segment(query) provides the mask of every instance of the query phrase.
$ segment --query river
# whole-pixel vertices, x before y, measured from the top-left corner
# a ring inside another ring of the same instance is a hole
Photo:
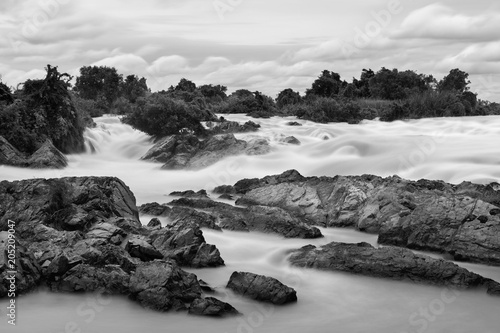
[[[376,245],[376,236],[345,229],[321,229],[326,238],[313,240],[285,239],[279,236],[254,233],[203,231],[207,242],[216,245],[226,263],[226,267],[211,269],[188,269],[217,289],[216,297],[230,303],[244,315],[235,318],[221,319],[198,318],[181,313],[158,313],[146,310],[123,297],[102,297],[91,295],[56,294],[43,290],[18,298],[18,322],[15,328],[8,326],[5,314],[6,301],[0,302],[2,315],[0,330],[32,333],[169,332],[396,332],[500,332],[500,299],[486,295],[484,291],[452,291],[447,289],[339,273],[292,268],[286,262],[288,251],[309,244],[321,245],[333,241],[355,242],[366,241]],[[62,170],[32,170],[0,166],[0,180],[77,176],[116,176],[123,180],[135,194],[138,204],[154,201],[163,203],[171,200],[168,193],[178,190],[212,190],[216,185],[233,184],[242,178],[261,177],[294,168],[304,176],[373,174],[382,176],[397,175],[410,179],[438,179],[453,183],[468,181],[480,183],[500,182],[500,117],[441,118],[392,122],[366,121],[358,125],[338,124],[319,124],[298,120],[303,126],[288,126],[287,122],[297,120],[292,118],[251,119],[262,126],[258,132],[237,134],[237,138],[248,139],[256,136],[268,138],[272,149],[269,154],[261,156],[234,156],[200,171],[164,171],[155,163],[140,161],[140,157],[153,145],[150,137],[121,123],[117,117],[106,116],[95,119],[98,127],[85,131],[88,153],[68,156],[70,165]],[[265,305],[242,298],[223,289],[231,273],[237,270],[272,276],[297,289],[298,303],[283,307]],[[500,282],[500,268],[460,263],[464,267]],[[284,137],[293,135],[303,143],[299,146],[282,144]],[[226,119],[243,122],[251,118],[241,115],[225,115]],[[143,224],[150,218],[142,216]]]

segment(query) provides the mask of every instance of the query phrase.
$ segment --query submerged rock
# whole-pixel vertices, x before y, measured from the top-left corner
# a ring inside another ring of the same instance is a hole
[[[487,288],[489,293],[495,294],[500,284],[469,271],[451,262],[441,259],[435,259],[424,255],[414,254],[411,250],[395,247],[387,247],[375,248],[367,243],[353,244],[333,242],[318,248],[311,244],[291,253],[289,260],[294,266],[326,270],[347,272],[356,274],[400,280],[408,280],[421,283],[448,286],[467,289],[481,287]]]
[[[251,155],[264,154],[270,151],[268,140],[262,139],[249,142],[236,139],[233,134],[222,134],[211,136],[203,141],[192,135],[173,135],[164,138],[157,143],[141,158],[147,160],[163,163],[162,169],[201,169],[213,164],[228,156],[233,156],[243,154]]]
[[[254,205],[264,205],[281,208],[316,225],[332,227],[354,227],[361,231],[379,233],[379,243],[448,253],[458,260],[465,260],[489,264],[500,265],[500,215],[490,214],[500,207],[500,185],[495,183],[488,185],[479,185],[468,183],[453,185],[438,181],[421,180],[416,182],[402,179],[396,176],[385,178],[370,175],[356,176],[316,177],[303,177],[294,169],[279,175],[265,177],[261,179],[245,179],[236,183],[232,189],[242,196],[235,204]]]
[[[246,272],[233,272],[226,287],[237,293],[250,298],[260,301],[268,302],[279,305],[297,301],[297,296],[295,290],[283,284],[278,280],[273,278]]]

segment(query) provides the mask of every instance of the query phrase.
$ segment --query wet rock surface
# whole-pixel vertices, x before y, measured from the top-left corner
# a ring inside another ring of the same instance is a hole
[[[92,292],[127,295],[146,307],[160,311],[175,310],[188,310],[192,301],[201,298],[202,292],[196,276],[182,270],[181,266],[200,267],[213,267],[224,263],[216,247],[205,242],[197,221],[203,218],[195,214],[185,214],[182,208],[175,207],[164,211],[176,213],[173,224],[161,229],[161,223],[147,228],[141,225],[134,195],[124,183],[113,177],[75,177],[55,179],[37,179],[9,182],[0,182],[0,230],[8,230],[10,220],[14,220],[17,244],[16,271],[16,285],[18,293],[28,292],[43,284],[48,286],[52,291],[75,292]],[[7,231],[0,231],[0,297],[6,297],[10,286],[8,261],[5,252],[9,236]],[[194,311],[204,315],[217,315],[214,308],[220,307],[220,315],[231,312],[229,305],[208,300],[193,307]],[[161,210],[154,211],[163,214]]]
[[[23,167],[41,169],[47,168],[48,169],[62,169],[68,165],[67,159],[63,153],[56,148],[50,140],[48,140],[41,145],[32,155],[27,155],[19,151],[14,147],[4,138],[0,135],[0,165],[7,165],[19,167]]]
[[[237,293],[250,298],[260,301],[269,302],[278,305],[282,305],[288,303],[297,301],[297,296],[295,290],[283,284],[275,278],[255,274],[247,272],[233,272],[228,282],[227,287]]]
[[[325,177],[304,177],[293,169],[280,175],[268,176],[261,179],[245,179],[238,182],[231,188],[225,187],[224,192],[242,195],[235,204],[252,206],[263,205],[281,208],[312,224],[331,227],[354,227],[361,231],[379,234],[379,243],[395,245],[416,249],[448,253],[456,259],[495,265],[500,265],[500,218],[495,212],[500,206],[500,185],[495,183],[487,185],[479,185],[466,182],[456,185],[443,182],[426,180],[412,181],[402,179],[396,176],[385,178],[370,175]]]
[[[420,283],[448,286],[463,289],[467,289],[483,287],[487,289],[489,294],[498,294],[498,289],[500,285],[496,282],[469,271],[451,262],[441,259],[435,259],[425,255],[415,254],[410,250],[392,246],[376,248],[367,243],[352,244],[332,242],[318,248],[312,245],[306,246],[293,252],[289,259],[292,265],[300,267],[345,272],[370,276],[400,280],[407,280]]]
[[[258,155],[268,153],[270,149],[268,141],[264,139],[246,141],[236,139],[233,134],[222,134],[211,136],[205,140],[201,140],[192,135],[175,135],[166,137],[157,142],[141,159],[163,163],[162,169],[169,169],[173,170],[184,169],[201,169],[213,164],[229,156],[233,156],[242,154],[253,155]]]

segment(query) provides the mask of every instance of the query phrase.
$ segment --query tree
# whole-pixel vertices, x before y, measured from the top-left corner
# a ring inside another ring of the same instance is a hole
[[[280,109],[286,105],[293,105],[301,102],[301,97],[299,93],[294,91],[290,88],[287,88],[279,93],[276,100],[277,105]]]
[[[100,97],[103,97],[110,107],[114,101],[120,96],[120,89],[123,83],[123,76],[117,72],[116,68],[103,66],[85,66],[80,69],[80,76],[76,78],[76,83],[74,89],[81,98],[98,101]]]
[[[196,84],[193,82],[184,78],[183,77],[174,89],[175,91],[194,92],[196,89]]]
[[[135,103],[139,97],[144,97],[149,90],[148,85],[147,87],[146,79],[143,77],[139,79],[139,77],[135,75],[128,75],[125,79],[121,86],[121,95],[125,98],[131,103]]]
[[[469,74],[456,68],[451,70],[448,75],[443,78],[438,84],[438,91],[454,91],[458,93],[462,93],[469,90],[468,84],[469,86],[470,82],[468,79]]]
[[[320,76],[314,81],[311,88],[306,90],[306,97],[311,96],[309,95],[314,95],[322,97],[332,97],[337,96],[343,84],[344,83],[340,80],[340,76],[338,73],[327,71],[329,70],[324,70]]]
[[[210,100],[211,101],[221,101],[226,99],[227,97],[226,93],[227,91],[227,87],[222,85],[215,85],[210,84],[206,85],[199,86],[198,89],[204,97]]]

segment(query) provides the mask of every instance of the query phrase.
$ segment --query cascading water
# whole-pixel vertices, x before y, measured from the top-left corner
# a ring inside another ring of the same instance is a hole
[[[447,289],[381,279],[289,267],[286,260],[289,251],[308,244],[321,245],[332,241],[376,243],[376,236],[345,229],[321,229],[325,237],[317,240],[285,239],[278,236],[253,233],[203,231],[207,242],[216,245],[226,263],[225,267],[210,269],[189,269],[218,290],[215,297],[230,303],[245,315],[239,317],[217,320],[172,313],[164,314],[146,310],[122,297],[97,298],[90,295],[58,294],[41,291],[18,298],[18,332],[56,333],[67,332],[105,332],[115,330],[118,322],[122,332],[355,332],[497,332],[500,325],[500,300],[481,291],[454,292]],[[372,174],[386,176],[395,174],[408,179],[439,179],[454,183],[469,181],[484,183],[493,181],[500,182],[500,155],[497,150],[500,139],[500,117],[479,117],[432,119],[387,123],[368,121],[358,125],[338,124],[319,124],[302,121],[303,126],[293,127],[285,124],[294,118],[251,119],[262,125],[258,132],[237,134],[238,138],[264,137],[271,142],[272,152],[262,156],[237,156],[225,159],[205,169],[196,171],[168,171],[159,169],[161,165],[139,160],[153,144],[150,137],[121,123],[117,117],[105,116],[97,119],[97,127],[85,132],[88,153],[68,156],[70,165],[64,170],[32,170],[0,166],[2,180],[75,176],[115,176],[122,179],[133,191],[139,204],[155,201],[168,202],[170,192],[178,190],[212,190],[216,185],[233,184],[240,179],[275,174],[294,168],[305,176]],[[223,289],[233,271],[249,271],[274,277],[297,289],[299,302],[283,307],[264,305],[239,297]],[[500,282],[500,268],[460,263],[464,267]],[[283,144],[283,139],[291,134],[303,143],[299,146]],[[245,115],[224,115],[226,119],[242,122],[249,120]],[[0,320],[1,332],[7,329],[6,320]],[[5,312],[5,301],[1,301],[1,311]],[[148,222],[148,217],[142,217],[143,224]]]

